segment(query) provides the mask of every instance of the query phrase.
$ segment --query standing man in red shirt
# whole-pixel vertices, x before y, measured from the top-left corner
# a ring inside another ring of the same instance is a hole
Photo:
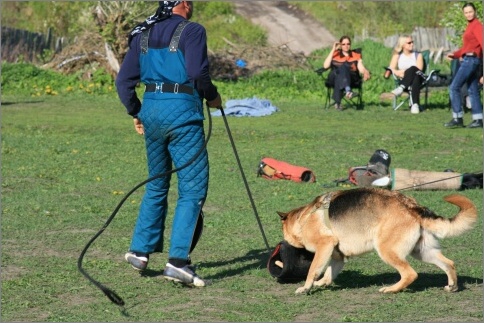
[[[463,120],[463,114],[460,91],[462,86],[466,83],[468,87],[468,91],[471,102],[472,121],[466,128],[483,128],[483,107],[480,99],[478,85],[478,69],[482,68],[483,48],[483,27],[476,14],[476,9],[473,3],[465,3],[462,9],[464,15],[468,22],[466,29],[463,35],[463,44],[461,48],[453,53],[447,55],[447,59],[461,59],[460,66],[450,85],[449,90],[450,99],[453,112],[453,119],[443,125],[448,128],[453,128],[464,127]]]

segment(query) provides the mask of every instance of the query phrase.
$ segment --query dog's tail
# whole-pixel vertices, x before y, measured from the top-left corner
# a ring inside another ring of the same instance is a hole
[[[426,212],[420,212],[422,217],[422,223],[423,228],[433,233],[439,238],[451,237],[460,235],[465,232],[471,230],[477,219],[477,210],[473,202],[465,196],[457,194],[453,194],[445,197],[444,200],[459,207],[460,209],[458,213],[452,218],[444,218],[433,214],[429,214]]]

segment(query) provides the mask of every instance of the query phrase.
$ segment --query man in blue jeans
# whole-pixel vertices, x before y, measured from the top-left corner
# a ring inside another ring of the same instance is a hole
[[[205,146],[203,103],[204,98],[210,107],[221,107],[222,100],[209,75],[209,64],[207,55],[206,32],[204,27],[197,23],[189,22],[193,11],[193,1],[160,1],[158,11],[144,22],[137,25],[130,34],[128,42],[130,47],[123,62],[116,81],[118,94],[129,115],[133,117],[135,130],[145,137],[149,174],[150,178],[170,171],[173,163],[176,168],[182,168],[177,172],[178,182],[178,198],[172,225],[168,262],[163,273],[165,278],[191,286],[202,287],[206,285],[205,281],[196,274],[191,262],[189,253],[197,239],[196,227],[207,195],[209,175],[208,155]],[[168,205],[167,198],[170,185],[170,176],[164,176],[149,182],[142,200],[129,251],[125,256],[126,261],[135,269],[142,270],[147,268],[150,254],[163,251],[163,236]],[[139,81],[146,86],[142,105],[136,94],[135,88]]]

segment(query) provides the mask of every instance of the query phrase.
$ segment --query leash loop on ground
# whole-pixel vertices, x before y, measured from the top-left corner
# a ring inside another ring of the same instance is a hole
[[[204,144],[198,152],[185,164],[179,167],[163,173],[153,176],[138,184],[133,188],[124,196],[103,226],[90,240],[83,249],[78,259],[77,266],[81,274],[98,288],[115,304],[119,306],[124,306],[125,304],[124,300],[116,293],[91,277],[83,268],[82,265],[83,259],[87,251],[92,244],[105,230],[116,215],[126,200],[138,189],[149,182],[159,178],[179,171],[187,167],[196,160],[206,147],[210,138],[212,129],[212,121],[209,108],[207,105],[207,110],[209,123],[207,135]]]

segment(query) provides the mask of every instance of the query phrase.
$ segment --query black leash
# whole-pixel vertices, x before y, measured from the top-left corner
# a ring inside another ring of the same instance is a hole
[[[247,180],[241,164],[235,144],[228,124],[226,116],[223,109],[220,109],[225,125],[234,153],[240,172],[244,182],[249,199],[257,221],[265,243],[266,247],[270,256],[271,250],[268,243],[263,227],[253,199]]]
[[[203,151],[206,147],[210,138],[212,129],[212,118],[210,112],[210,108],[207,104],[207,110],[209,122],[208,131],[205,142],[201,149],[184,165],[164,173],[159,174],[145,180],[134,187],[124,196],[103,226],[90,240],[83,249],[78,259],[77,266],[82,275],[98,288],[107,296],[110,301],[119,306],[124,307],[125,303],[123,299],[113,290],[105,286],[93,278],[83,269],[82,265],[83,259],[87,251],[92,244],[105,230],[114,218],[126,200],[138,189],[149,182],[164,176],[177,172],[193,163]],[[218,107],[221,111],[225,125],[238,165],[255,215],[269,254],[271,253],[271,251],[265,234],[247,181],[237,152],[227,120],[226,116],[222,107]]]
[[[97,287],[114,303],[119,306],[124,306],[125,304],[124,300],[116,293],[91,277],[82,267],[82,262],[85,254],[91,245],[104,231],[115,217],[119,210],[130,195],[134,193],[138,189],[149,182],[162,177],[179,171],[185,168],[195,161],[204,150],[206,147],[210,138],[212,129],[212,120],[209,107],[207,105],[207,110],[209,122],[208,132],[204,144],[198,152],[184,165],[166,172],[154,176],[145,180],[134,187],[124,196],[103,226],[90,240],[86,245],[79,256],[77,265],[78,269],[81,273],[87,279]]]
[[[417,187],[419,187],[439,182],[461,177],[464,174],[460,174],[454,176],[437,180],[423,183],[403,188],[394,191],[400,191],[414,189]],[[323,187],[326,188],[336,187],[341,186],[348,187],[349,185],[353,186],[354,184],[349,181],[350,180],[346,178],[342,178],[333,181],[334,184],[324,184]],[[477,172],[472,172],[475,173],[479,173]]]
[[[452,179],[459,177],[460,177],[464,174],[460,174],[458,175],[446,178],[433,181],[420,184],[418,184],[411,186],[403,188],[402,188],[395,191],[401,191],[406,190],[413,189],[416,187],[424,186],[427,185],[435,183]]]

